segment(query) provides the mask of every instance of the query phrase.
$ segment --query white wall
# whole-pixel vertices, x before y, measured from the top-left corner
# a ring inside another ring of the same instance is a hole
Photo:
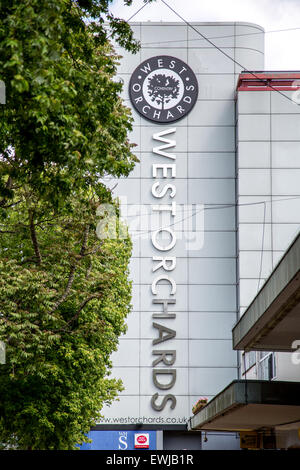
[[[172,125],[176,130],[177,177],[174,183],[178,189],[177,202],[187,204],[204,204],[204,244],[196,250],[188,251],[180,240],[170,255],[177,257],[177,266],[173,273],[177,283],[177,302],[172,309],[177,315],[172,324],[177,336],[168,342],[167,348],[177,350],[176,368],[177,372],[176,384],[170,393],[176,394],[177,404],[174,410],[167,408],[162,412],[154,411],[150,405],[151,396],[158,391],[152,380],[152,341],[155,335],[151,313],[159,307],[152,304],[150,287],[153,279],[151,268],[152,256],[157,255],[149,238],[136,234],[131,269],[133,283],[133,311],[128,320],[128,332],[120,341],[119,350],[113,356],[114,370],[112,375],[123,378],[125,388],[120,397],[120,401],[103,410],[106,417],[137,417],[173,419],[172,424],[181,423],[191,415],[192,406],[201,395],[211,398],[237,377],[237,354],[232,351],[231,331],[237,319],[236,292],[236,261],[235,176],[235,87],[238,74],[241,68],[263,69],[263,35],[235,36],[252,31],[259,31],[255,25],[228,23],[194,23],[195,27],[208,36],[227,36],[218,40],[218,44],[228,54],[240,62],[241,66],[237,65],[205,41],[195,41],[195,32],[185,25],[176,23],[136,23],[133,27],[137,37],[144,45],[139,53],[134,56],[117,47],[117,52],[123,55],[119,69],[119,77],[125,84],[123,94],[126,104],[131,107],[128,92],[128,84],[132,73],[143,60],[159,55],[168,55],[181,59],[191,67],[197,76],[199,87],[198,102],[188,116]],[[136,153],[140,161],[129,179],[120,179],[114,192],[115,196],[128,196],[128,204],[144,203],[147,207],[156,202],[150,192],[153,182],[150,164],[162,161],[159,156],[153,157],[153,133],[161,131],[167,127],[144,120],[134,111],[134,128],[130,139],[137,144]],[[113,187],[117,181],[111,180],[108,186]],[[140,235],[145,233],[144,228],[139,226]],[[145,421],[153,424],[158,421]]]

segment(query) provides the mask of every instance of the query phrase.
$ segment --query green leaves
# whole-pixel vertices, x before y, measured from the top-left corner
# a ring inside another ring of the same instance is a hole
[[[83,438],[82,432],[92,426],[104,403],[113,399],[121,389],[121,383],[107,378],[107,373],[110,367],[110,354],[117,348],[119,335],[125,331],[125,320],[130,310],[131,284],[128,280],[128,264],[131,253],[131,243],[129,239],[99,240],[95,234],[96,220],[94,207],[90,199],[89,208],[75,200],[76,211],[68,217],[47,212],[47,217],[37,208],[34,220],[36,235],[42,257],[41,265],[37,264],[30,232],[30,218],[24,216],[28,202],[24,197],[24,201],[10,211],[9,226],[15,229],[13,234],[3,235],[0,239],[0,292],[1,300],[0,337],[6,343],[7,363],[1,367],[0,384],[1,401],[0,406],[0,440],[8,444],[18,436],[17,448],[48,449],[70,449]],[[25,233],[17,231],[21,224],[25,226]],[[23,193],[22,189],[18,191],[19,199]],[[86,232],[87,223],[91,228]]]
[[[7,105],[3,108],[0,123],[0,155],[10,146],[14,148],[18,164],[22,164],[23,171],[21,176],[24,184],[29,184],[42,197],[46,195],[48,203],[52,201],[54,206],[63,204],[75,188],[81,188],[87,184],[96,185],[103,173],[110,173],[115,176],[127,175],[133,168],[135,159],[126,136],[131,129],[131,117],[118,96],[122,86],[112,80],[116,72],[117,59],[110,44],[106,39],[106,29],[99,19],[108,13],[109,1],[94,1],[77,4],[63,0],[52,2],[31,1],[30,6],[16,0],[12,2],[5,1],[0,8],[0,14],[3,21],[0,31],[0,79],[7,84]],[[109,16],[111,33],[126,49],[137,50],[137,45],[127,23]],[[63,185],[59,196],[56,190],[57,177]],[[47,172],[47,183],[38,176],[43,170]],[[85,16],[90,16],[98,20],[93,22],[85,22]],[[80,161],[73,156],[80,153]]]
[[[112,402],[122,388],[121,381],[108,378],[111,352],[117,349],[119,336],[126,330],[125,318],[130,311],[131,285],[128,279],[128,265],[131,253],[131,243],[128,238],[99,240],[96,235],[96,209],[99,204],[112,203],[112,195],[101,182],[102,175],[127,176],[137,160],[127,137],[132,127],[132,116],[120,98],[121,84],[113,80],[116,72],[118,59],[108,39],[109,33],[129,50],[136,51],[138,46],[128,25],[109,13],[110,0],[65,0],[31,1],[3,0],[0,6],[0,79],[6,83],[7,103],[0,110],[0,337],[6,344],[7,364],[1,365],[0,384],[0,443],[20,449],[71,449],[81,442],[99,415],[104,404]],[[118,232],[127,232],[118,224]],[[103,24],[106,17],[110,27]]]

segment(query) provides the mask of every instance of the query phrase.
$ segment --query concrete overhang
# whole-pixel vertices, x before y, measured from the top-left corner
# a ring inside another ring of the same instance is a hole
[[[235,432],[250,431],[257,431],[275,428],[279,430],[296,429],[300,427],[300,383],[294,382],[242,380],[234,381],[215,397],[201,410],[188,420],[188,430],[221,431]]]
[[[281,259],[246,311],[232,330],[233,345],[233,349],[249,351],[253,350],[290,352],[297,348],[292,342],[300,339],[300,232]]]

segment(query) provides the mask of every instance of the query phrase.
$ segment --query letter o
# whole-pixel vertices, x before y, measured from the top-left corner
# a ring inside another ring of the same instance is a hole
[[[151,239],[152,241],[153,246],[158,250],[161,251],[168,251],[172,249],[175,246],[176,242],[176,236],[174,232],[171,229],[167,228],[161,228],[152,233]],[[165,247],[161,246],[158,242],[157,239],[157,235],[161,232],[168,232],[171,236],[171,240],[170,244]]]
[[[139,92],[141,89],[141,85],[139,83],[135,83],[132,88],[134,92]]]

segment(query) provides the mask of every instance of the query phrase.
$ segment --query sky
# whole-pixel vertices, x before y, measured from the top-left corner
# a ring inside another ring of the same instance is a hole
[[[200,0],[166,0],[183,18],[190,22],[197,21],[241,21],[259,24],[265,29],[265,70],[296,70],[300,72],[300,0]],[[136,15],[132,21],[180,21],[178,17],[159,0],[148,5]],[[144,4],[142,0],[133,0],[132,7],[124,6],[123,0],[114,0],[111,8],[114,15],[127,20]],[[290,28],[299,28],[293,31],[272,32],[276,30],[280,30]]]

